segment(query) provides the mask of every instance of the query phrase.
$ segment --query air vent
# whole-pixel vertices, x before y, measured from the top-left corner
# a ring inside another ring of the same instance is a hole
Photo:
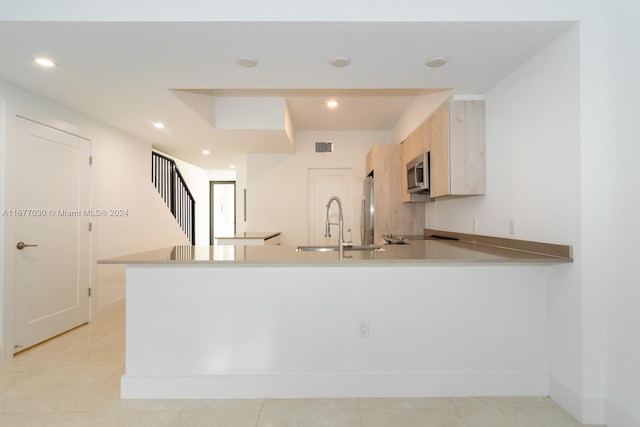
[[[316,142],[315,145],[315,152],[318,153],[332,153],[333,151],[333,143],[331,142]]]

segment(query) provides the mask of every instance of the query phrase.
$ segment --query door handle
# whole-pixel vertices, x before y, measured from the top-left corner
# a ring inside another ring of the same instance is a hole
[[[21,241],[22,242],[18,242],[16,246],[18,250],[22,250],[27,247],[36,247],[39,245],[25,244],[25,243]]]

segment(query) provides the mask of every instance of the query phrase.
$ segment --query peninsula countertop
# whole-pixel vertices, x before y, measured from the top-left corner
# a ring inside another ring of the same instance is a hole
[[[267,240],[277,236],[281,233],[279,232],[239,232],[232,236],[220,236],[215,239],[240,239],[238,240],[247,239],[258,239]]]
[[[280,245],[280,232],[241,232],[232,236],[215,237],[215,245]]]
[[[176,246],[100,260],[98,264],[161,265],[248,266],[318,266],[322,265],[341,266],[364,266],[446,264],[540,264],[545,265],[572,262],[571,257],[504,247],[490,244],[461,240],[451,240],[427,238],[423,240],[416,240],[404,245],[382,245],[379,250],[354,250],[346,249],[341,259],[337,251],[318,252],[314,251],[297,251],[297,246],[246,246],[242,245],[232,246],[219,245],[211,246]]]

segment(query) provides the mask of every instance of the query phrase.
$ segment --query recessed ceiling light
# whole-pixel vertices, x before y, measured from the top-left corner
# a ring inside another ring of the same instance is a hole
[[[350,58],[343,56],[336,56],[329,60],[329,62],[332,66],[337,67],[344,67],[350,64],[351,61]]]
[[[335,100],[329,100],[327,103],[327,107],[332,108],[336,108],[338,106],[338,102]]]
[[[236,169],[236,165],[232,164],[228,167],[230,167],[230,169]]]
[[[435,68],[440,67],[444,65],[448,62],[448,58],[444,56],[438,56],[430,58],[426,61],[426,65],[430,67]]]
[[[44,67],[54,67],[55,65],[55,63],[51,60],[47,58],[41,57],[37,58],[34,58],[35,62]]]
[[[250,68],[255,67],[258,63],[258,62],[255,58],[247,56],[244,56],[236,58],[236,63],[241,66],[244,67]]]
[[[159,128],[157,129],[161,129],[165,128],[165,127],[164,123],[159,122],[155,122],[154,124],[153,122],[154,127]]]
[[[207,155],[211,154],[210,153],[210,151],[206,149],[204,150],[202,150],[202,154]]]

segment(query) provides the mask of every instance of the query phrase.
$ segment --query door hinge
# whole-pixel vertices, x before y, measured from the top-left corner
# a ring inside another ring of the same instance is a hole
[[[89,231],[92,231],[92,224],[90,221],[89,226]]]
[[[91,297],[92,292],[92,288],[88,288],[88,296]]]
[[[92,165],[92,156],[89,156],[89,165]]]

